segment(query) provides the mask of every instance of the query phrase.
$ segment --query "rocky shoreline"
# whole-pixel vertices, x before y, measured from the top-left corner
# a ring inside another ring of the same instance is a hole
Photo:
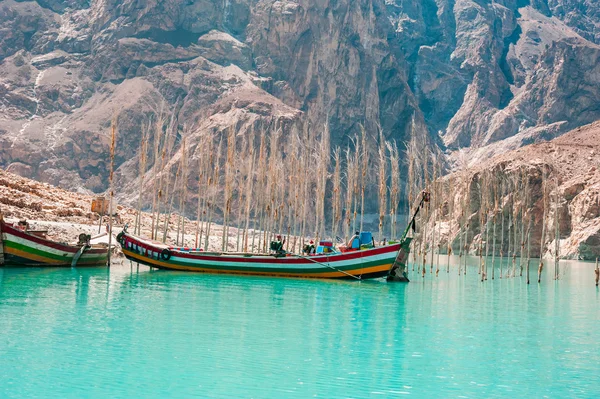
[[[94,236],[106,232],[106,216],[99,228],[100,220],[99,215],[91,211],[92,195],[73,192],[25,178],[0,169],[0,211],[5,219],[10,222],[15,222],[19,220],[27,220],[31,229],[42,230],[47,230],[49,239],[69,243],[76,242],[79,234],[84,233]],[[113,224],[113,243],[117,243],[115,237],[125,224],[133,227],[137,211],[130,207],[117,205],[117,212],[120,221]],[[222,225],[213,224],[212,231],[209,241],[209,250],[220,250],[222,241]],[[191,227],[185,235],[185,244],[180,246],[195,247],[195,222],[186,219],[186,224]],[[142,211],[141,235],[149,238],[152,222],[151,214]],[[177,216],[173,214],[170,221],[171,228],[166,241],[175,244]],[[235,250],[238,229],[230,228],[228,250]],[[105,235],[92,242],[106,242],[108,237]]]

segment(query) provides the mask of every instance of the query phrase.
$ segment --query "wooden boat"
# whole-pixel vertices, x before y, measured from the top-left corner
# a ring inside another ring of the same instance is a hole
[[[33,266],[37,267],[44,266],[56,267],[61,266],[101,266],[107,264],[108,250],[106,246],[98,245],[90,245],[86,242],[76,245],[71,245],[48,240],[37,232],[28,231],[21,226],[5,222],[0,214],[0,266]]]
[[[205,252],[198,250],[187,250],[183,248],[174,248],[158,242],[137,237],[124,231],[118,236],[124,255],[130,260],[156,268],[213,273],[220,273],[304,278],[365,279],[387,277],[401,249],[401,244],[390,245],[351,253],[339,253],[310,256],[304,256],[293,254],[264,254]]]
[[[206,252],[196,249],[176,248],[159,242],[138,237],[127,232],[127,227],[116,237],[127,259],[156,268],[198,272],[304,278],[357,279],[359,280],[386,277],[389,281],[408,281],[406,274],[406,262],[410,249],[411,239],[407,234],[422,204],[429,197],[424,195],[411,221],[399,243],[355,251],[317,254],[313,256],[303,256],[280,251],[272,254]]]

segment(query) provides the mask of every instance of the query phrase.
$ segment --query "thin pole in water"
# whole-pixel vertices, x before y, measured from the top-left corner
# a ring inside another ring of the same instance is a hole
[[[365,196],[366,182],[366,177],[368,165],[368,158],[367,143],[366,132],[365,128],[359,124],[361,132],[361,148],[360,159],[361,165],[360,169],[361,173],[360,178],[361,200],[360,230],[358,231],[363,231],[364,211]],[[356,217],[356,211],[355,213],[355,219]]]
[[[503,268],[504,246],[504,236],[505,226],[504,203],[504,179],[505,178],[501,177],[500,200],[499,198],[500,204],[500,214],[502,219],[501,222],[501,229],[500,252],[500,265],[499,278],[502,279]]]
[[[519,208],[517,204],[517,200],[516,196],[518,195],[519,185],[518,174],[515,178],[515,189],[517,190],[515,193],[515,200],[513,206],[514,235],[513,242],[513,247],[512,266],[511,277],[516,277],[516,257],[519,246],[518,236],[519,228],[518,224]]]
[[[115,127],[116,121],[113,119],[111,126],[111,136],[110,159],[109,188],[109,226],[108,249],[107,264],[109,268],[110,266],[111,259],[112,231],[113,200],[114,193],[113,186],[114,164],[115,141],[116,131]]]
[[[529,223],[527,237],[527,284],[530,284],[530,248],[531,228],[531,216],[529,216]]]
[[[451,193],[451,194],[449,206],[449,217],[450,221],[453,220],[454,210],[455,193],[449,190],[447,191]],[[452,253],[452,242],[448,236],[447,247],[447,273],[449,273],[450,269],[450,257]],[[452,185],[452,181],[450,178],[448,181],[449,189]],[[451,221],[450,224],[451,226]]]
[[[138,197],[137,210],[136,218],[134,228],[134,233],[140,235],[141,233],[141,220],[142,216],[141,212],[144,181],[146,162],[148,138],[149,132],[151,128],[152,120],[150,119],[148,126],[142,125],[142,139],[141,148],[139,156],[139,172],[140,174],[139,179],[140,181]]]
[[[482,278],[487,281],[488,269],[489,247],[490,220],[489,211],[491,203],[490,183],[489,179],[485,188],[486,189],[485,194],[487,199],[486,202],[485,217],[486,215],[486,225],[485,248],[485,255],[482,273]],[[492,214],[492,218],[494,217]]]
[[[543,208],[542,227],[542,231],[540,241],[540,262],[538,270],[538,283],[542,282],[541,281],[541,274],[544,266],[543,261],[545,243],[546,227],[546,222],[548,211],[548,189],[546,165],[543,165],[542,176],[542,202]]]
[[[559,256],[560,248],[560,237],[559,214],[559,210],[558,206],[559,198],[559,189],[558,178],[557,176],[555,186],[556,184],[555,208],[555,267],[555,279],[558,280],[560,272],[560,266],[559,264],[560,260]]]
[[[183,193],[182,198],[180,202],[180,207],[181,229],[181,241],[183,246],[185,247],[185,208],[187,193],[187,189],[188,171],[187,169],[188,165],[186,157],[185,142],[185,138],[184,136],[183,162]]]
[[[465,224],[465,230],[464,253],[464,264],[463,275],[466,276],[467,272],[467,258],[469,254],[470,245],[469,242],[469,230],[470,226],[471,206],[471,192],[472,178],[469,178],[469,180],[465,182],[466,203]]]
[[[469,223],[466,224],[466,229],[465,233],[466,235],[465,239],[464,258],[464,262],[463,275],[465,275],[466,277],[467,271],[467,258],[469,254],[470,244],[468,243],[469,237]]]
[[[502,207],[500,211],[501,219],[502,217],[501,224],[501,230],[500,251],[500,263],[499,278],[502,279],[503,269],[504,247],[504,232],[505,224],[504,209],[502,204]],[[501,201],[503,200],[501,197]]]
[[[527,218],[528,224],[526,237],[527,243],[527,259],[526,263],[527,269],[526,274],[527,284],[530,284],[530,244],[532,221],[532,210],[528,209],[530,208],[529,202],[531,199],[529,177],[527,177],[526,184],[526,199],[525,208],[527,212]]]
[[[492,280],[494,280],[495,274],[495,264],[496,242],[496,221],[498,210],[498,202],[497,181],[497,177],[495,176],[493,187],[494,210],[493,211],[493,230],[492,237],[493,235],[492,252],[491,271],[492,275],[491,276]]]
[[[525,246],[525,216],[527,211],[528,193],[528,181],[529,179],[524,177],[526,176],[522,168],[520,189],[524,189],[524,193],[522,198],[521,211],[521,245],[520,249],[519,258],[520,277],[524,276],[523,275],[523,262]],[[522,181],[526,179],[526,182]]]

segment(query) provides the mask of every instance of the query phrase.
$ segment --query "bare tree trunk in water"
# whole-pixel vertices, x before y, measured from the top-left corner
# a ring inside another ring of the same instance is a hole
[[[500,254],[500,263],[499,278],[502,279],[503,273],[503,268],[504,246],[504,237],[505,223],[505,219],[503,203],[501,205],[501,209],[500,209],[502,221],[501,222],[501,233]],[[503,201],[503,194],[504,192],[502,187],[501,202]]]
[[[379,204],[379,236],[380,246],[383,241],[384,218],[387,212],[387,177],[386,168],[387,158],[385,152],[385,146],[383,140],[383,135],[380,130],[380,145],[378,153],[379,155],[378,169],[379,190],[378,194]],[[363,218],[361,214],[361,229],[362,227],[362,220]],[[364,209],[362,213],[364,214]]]
[[[556,177],[555,186],[556,191],[555,200],[555,254],[554,258],[555,262],[555,279],[558,280],[560,273],[560,263],[559,265],[560,260],[559,255],[560,257],[560,234],[559,215],[558,210],[559,194],[559,190],[558,177]]]
[[[138,198],[137,211],[135,223],[134,228],[134,234],[141,235],[141,227],[142,211],[141,213],[143,192],[144,180],[146,170],[147,152],[148,140],[152,122],[150,118],[148,126],[143,125],[142,128],[143,134],[142,139],[142,143],[140,151],[139,176],[140,182]]]
[[[527,284],[530,284],[530,244],[532,219],[531,214],[530,214],[528,218],[528,224],[527,245]]]
[[[362,152],[360,157],[361,161],[361,177],[360,181],[361,193],[361,206],[360,227],[360,231],[363,231],[364,210],[364,206],[366,183],[366,177],[368,165],[368,154],[367,147],[366,132],[363,126],[360,124],[361,134],[361,150]]]
[[[543,256],[544,256],[545,241],[546,229],[546,224],[548,209],[548,187],[546,165],[542,164],[543,169],[542,172],[542,198],[543,210],[542,227],[542,231],[540,241],[540,263],[538,267],[538,283],[542,282],[541,281],[541,276],[544,266]]]

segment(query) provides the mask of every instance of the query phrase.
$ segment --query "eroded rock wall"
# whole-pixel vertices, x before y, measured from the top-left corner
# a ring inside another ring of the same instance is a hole
[[[405,139],[409,120],[419,109],[407,83],[402,57],[391,48],[387,38],[392,32],[382,1],[256,1],[252,0],[212,1],[152,1],[22,2],[8,0],[0,3],[0,27],[11,35],[2,35],[3,44],[0,59],[1,124],[0,131],[1,166],[30,177],[73,189],[104,191],[107,187],[110,120],[116,120],[118,127],[116,163],[126,177],[140,146],[142,125],[159,112],[176,115],[180,136],[185,132],[200,135],[208,129],[216,135],[233,125],[244,130],[250,120],[257,124],[270,125],[292,121],[304,124],[318,131],[328,120],[335,144],[346,144],[349,135],[359,131],[359,124],[365,125],[372,136],[378,124],[385,130],[386,137]]]
[[[506,256],[511,245],[511,257],[515,252],[515,228],[517,246],[516,255],[520,256],[522,243],[525,258],[528,246],[532,257],[553,256],[556,242],[555,237],[557,224],[560,243],[559,256],[563,258],[593,260],[600,256],[600,121],[577,129],[547,143],[534,144],[497,156],[445,177],[443,181],[443,195],[435,225],[440,238],[441,251],[446,251],[449,241],[455,254],[460,252],[462,244],[470,254],[478,254],[481,241],[484,252],[487,233],[488,250],[490,254],[493,247],[493,224],[495,215],[496,232],[495,249],[499,256],[501,248]],[[431,233],[435,212],[431,212],[432,216],[428,224]],[[482,192],[489,192],[487,202],[482,196]],[[489,234],[486,228],[489,223]],[[527,239],[530,233],[529,246]]]
[[[386,1],[391,21],[397,32],[396,39],[409,62],[410,74],[409,83],[416,96],[431,131],[440,133],[444,143],[449,149],[476,148],[506,139],[520,133],[536,136],[532,132],[553,124],[565,122],[559,130],[547,128],[548,135],[553,136],[599,119],[599,109],[587,99],[598,91],[597,68],[599,6],[590,2],[510,0],[493,2],[433,0],[418,2],[407,0]]]
[[[452,152],[459,149],[497,154],[527,143],[550,139],[576,127],[599,119],[600,60],[599,5],[591,0],[505,0],[492,2],[468,0],[326,0],[132,1],[101,0],[79,1],[27,1],[3,0],[0,5],[0,165],[24,175],[74,189],[102,191],[107,187],[110,122],[116,118],[119,127],[117,166],[128,166],[139,151],[142,124],[161,111],[175,114],[181,135],[184,128],[209,129],[216,135],[232,126],[248,126],[248,119],[264,124],[292,120],[318,131],[328,120],[334,145],[345,144],[362,123],[374,145],[379,125],[387,139],[406,140],[413,115],[437,144]]]

